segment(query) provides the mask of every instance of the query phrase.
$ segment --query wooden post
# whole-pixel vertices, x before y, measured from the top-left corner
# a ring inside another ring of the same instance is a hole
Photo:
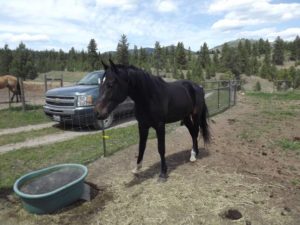
[[[217,91],[218,97],[218,103],[217,101],[218,106],[217,104],[218,110],[220,107],[220,88],[219,81],[217,82],[218,86],[217,89],[218,87]]]
[[[101,120],[102,126],[101,124],[102,128],[102,135],[103,149],[104,153],[103,151],[103,156],[106,157],[106,140],[105,135],[104,122],[105,121]]]
[[[61,83],[61,87],[63,87],[63,74],[61,74],[61,81],[60,79]]]
[[[8,87],[8,98],[9,104],[9,108],[11,108],[11,100],[10,93],[10,89]]]
[[[44,86],[45,88],[44,89],[46,93],[47,91],[47,74],[44,74]]]
[[[23,78],[20,78],[20,83],[21,95],[22,109],[24,112],[26,108],[25,102],[25,98],[24,87]]]
[[[231,80],[229,80],[228,89],[228,91],[229,103],[228,107],[230,108],[231,104]]]

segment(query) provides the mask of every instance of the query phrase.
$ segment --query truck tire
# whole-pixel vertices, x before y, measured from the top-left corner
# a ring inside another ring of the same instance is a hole
[[[114,118],[114,114],[112,113],[104,120],[103,121],[97,118],[96,119],[94,123],[94,128],[98,130],[100,129],[103,130],[101,129],[106,129],[110,127],[112,125]]]

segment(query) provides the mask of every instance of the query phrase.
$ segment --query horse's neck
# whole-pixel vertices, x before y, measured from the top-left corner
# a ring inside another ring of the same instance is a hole
[[[138,105],[142,104],[145,105],[151,98],[155,90],[152,88],[151,88],[153,80],[152,82],[150,75],[146,74],[140,74],[140,72],[132,72],[129,77],[129,97]]]

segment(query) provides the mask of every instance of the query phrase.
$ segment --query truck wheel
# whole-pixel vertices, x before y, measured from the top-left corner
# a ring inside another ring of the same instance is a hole
[[[94,128],[97,129],[105,129],[111,126],[112,123],[114,119],[114,116],[112,112],[107,118],[102,121],[103,120],[97,119],[96,120],[94,123]]]

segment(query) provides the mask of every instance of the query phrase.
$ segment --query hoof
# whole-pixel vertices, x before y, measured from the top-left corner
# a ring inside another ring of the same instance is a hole
[[[137,164],[136,169],[135,167],[132,171],[133,174],[138,174],[142,167],[142,164],[140,163],[141,164]]]
[[[196,161],[196,157],[195,156],[191,156],[190,158],[190,162],[195,162]]]
[[[190,160],[191,162],[195,162],[196,160],[196,153],[192,148],[191,153]]]
[[[158,182],[162,183],[167,181],[167,175],[165,174],[160,174],[158,180]]]
[[[139,173],[139,170],[136,168],[131,171],[134,175],[135,175]]]

